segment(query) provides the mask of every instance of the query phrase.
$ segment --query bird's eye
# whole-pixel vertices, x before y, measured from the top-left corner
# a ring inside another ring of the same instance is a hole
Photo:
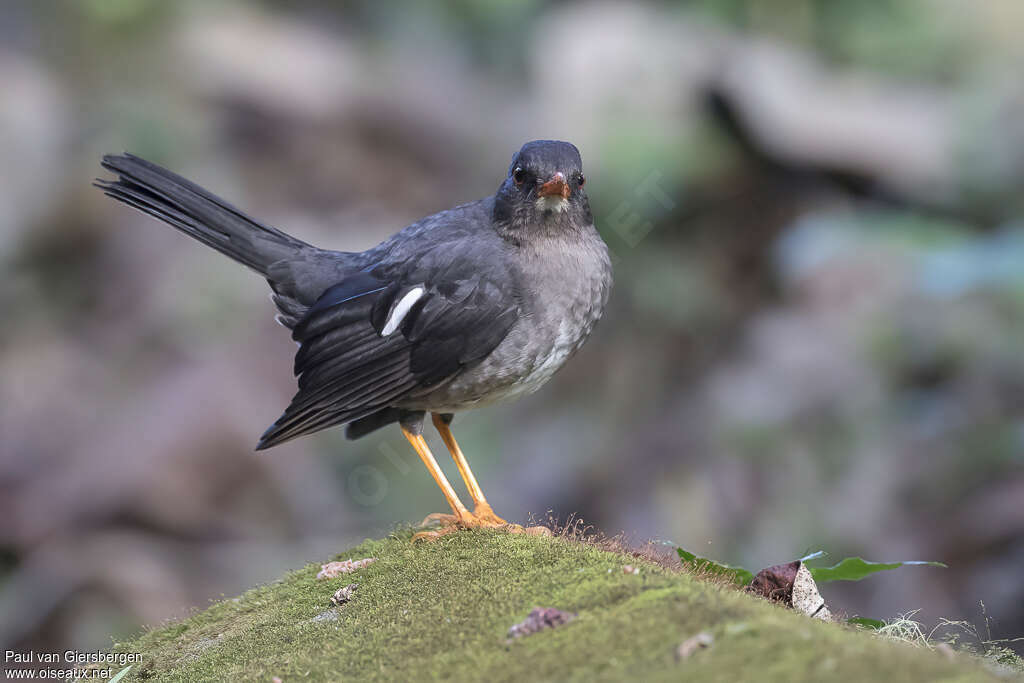
[[[578,185],[581,189],[583,187],[586,181],[586,180],[585,176],[581,173],[578,177]]]
[[[514,182],[518,185],[522,184],[525,178],[526,172],[520,167],[516,167],[512,175]]]

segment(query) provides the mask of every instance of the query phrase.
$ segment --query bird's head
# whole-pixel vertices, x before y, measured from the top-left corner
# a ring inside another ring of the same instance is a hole
[[[506,178],[496,194],[495,207],[495,221],[505,230],[514,235],[525,237],[532,231],[550,232],[590,225],[592,220],[588,199],[584,190],[585,181],[580,154],[575,146],[567,142],[548,140],[539,140],[526,143],[514,156]]]

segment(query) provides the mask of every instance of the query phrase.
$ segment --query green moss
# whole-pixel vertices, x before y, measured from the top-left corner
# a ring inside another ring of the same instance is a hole
[[[277,582],[217,604],[183,622],[147,632],[135,640],[118,644],[115,650],[145,655],[126,680],[178,681],[319,680],[660,680],[664,679],[789,681],[800,680],[986,680],[988,675],[973,658],[964,656],[952,662],[933,652],[885,640],[850,628],[817,622],[741,593],[716,586],[631,556],[557,538],[540,538],[494,532],[461,532],[432,543],[411,544],[408,532],[380,541],[367,541],[338,558],[377,557],[375,564],[333,580],[316,580],[317,564],[292,573]],[[507,642],[506,631],[536,606],[555,607],[580,614],[571,624]],[[704,630],[715,636],[713,646],[679,663],[675,659],[676,646],[684,639]],[[340,586],[353,582],[360,584],[351,603],[331,609],[329,597]],[[623,573],[626,563],[640,568],[640,574]]]

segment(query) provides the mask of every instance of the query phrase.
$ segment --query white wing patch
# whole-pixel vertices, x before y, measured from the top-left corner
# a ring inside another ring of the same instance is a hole
[[[401,323],[412,307],[423,295],[426,292],[422,286],[417,286],[405,294],[393,307],[381,332],[381,336],[384,337],[391,335],[397,330]]]

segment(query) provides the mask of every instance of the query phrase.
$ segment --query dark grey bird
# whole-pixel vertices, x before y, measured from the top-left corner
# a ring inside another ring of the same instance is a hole
[[[456,412],[526,395],[542,386],[587,339],[605,306],[613,280],[607,248],[593,224],[579,151],[568,142],[541,140],[526,143],[514,156],[507,175],[494,195],[423,218],[366,252],[322,250],[253,219],[203,188],[159,166],[129,154],[104,156],[102,166],[119,177],[95,182],[108,195],[153,216],[259,273],[269,282],[280,322],[300,345],[293,363],[299,389],[286,410],[264,433],[256,448],[263,449],[336,425],[347,424],[346,436],[355,439],[396,421],[444,493],[453,513],[429,515],[443,526],[419,536],[435,536],[457,528],[505,526],[519,531],[492,511],[448,425]],[[427,411],[451,453],[475,506],[471,512],[460,500],[421,436]]]

